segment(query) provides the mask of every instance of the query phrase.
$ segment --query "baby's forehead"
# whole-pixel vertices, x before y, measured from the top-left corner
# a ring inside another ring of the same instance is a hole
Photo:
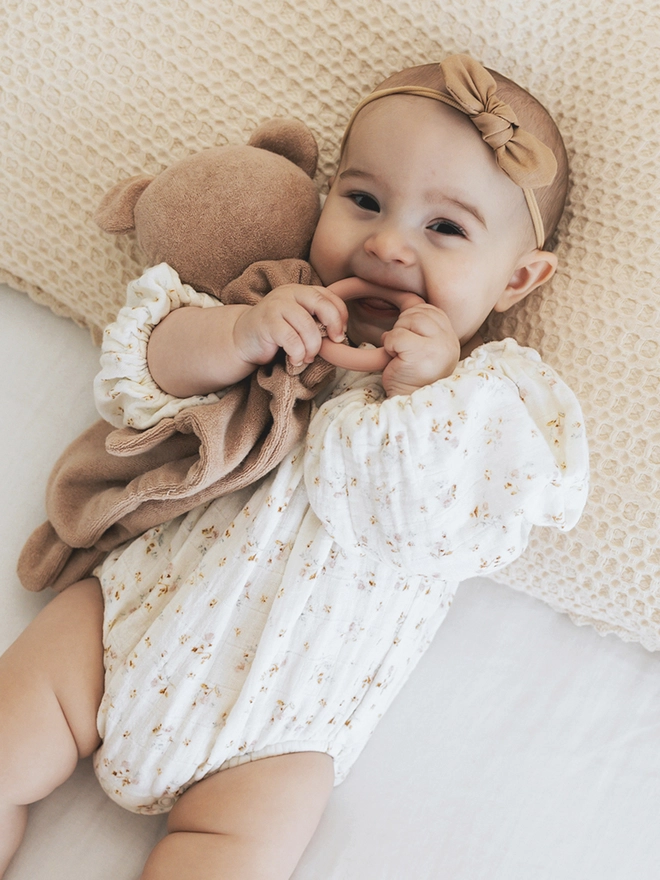
[[[414,131],[423,127],[436,129],[437,135],[460,149],[460,141],[466,139],[474,144],[482,154],[485,161],[492,160],[492,151],[486,147],[476,129],[467,116],[459,111],[442,103],[420,96],[408,94],[396,94],[383,97],[364,106],[356,116],[343,146],[342,155],[356,132],[366,133],[366,137],[377,130],[379,137],[387,137],[403,126],[408,130]]]
[[[384,96],[364,106],[355,118],[345,143],[338,171],[340,180],[351,175],[366,182],[372,178],[387,183],[397,182],[393,189],[411,196],[440,202],[467,199],[482,215],[489,214],[492,222],[510,222],[514,220],[524,226],[528,224],[528,211],[522,190],[498,167],[493,150],[486,144],[476,128],[465,114],[440,102],[421,96],[406,94]],[[388,148],[389,141],[399,146],[392,150]]]
[[[497,166],[492,150],[484,143],[478,132],[467,116],[454,108],[421,96],[406,94],[387,95],[363,107],[354,119],[351,129],[343,145],[340,167],[345,167],[350,158],[359,150],[362,160],[368,160],[382,154],[389,140],[397,140],[403,131],[408,139],[411,160],[421,142],[429,145],[427,160],[432,167],[435,157],[432,145],[438,145],[437,157],[439,161],[448,154],[464,155],[467,149],[469,157],[483,169],[501,180],[505,187],[510,181]]]

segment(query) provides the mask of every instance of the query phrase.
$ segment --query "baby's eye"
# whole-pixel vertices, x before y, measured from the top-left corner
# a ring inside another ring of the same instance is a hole
[[[465,232],[461,227],[451,221],[445,220],[436,220],[428,228],[440,234],[465,237]]]
[[[361,208],[368,211],[379,212],[381,208],[375,198],[365,193],[351,193],[350,198]]]

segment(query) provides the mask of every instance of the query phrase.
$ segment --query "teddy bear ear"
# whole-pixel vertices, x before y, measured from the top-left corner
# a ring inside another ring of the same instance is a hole
[[[94,221],[107,233],[118,234],[126,233],[135,229],[134,209],[138,200],[146,188],[154,178],[147,175],[137,175],[118,183],[105,194],[94,214]]]
[[[252,135],[248,143],[252,146],[268,150],[283,156],[297,165],[312,179],[315,175],[318,157],[318,148],[316,140],[310,129],[301,121],[294,119],[274,119],[261,124]]]

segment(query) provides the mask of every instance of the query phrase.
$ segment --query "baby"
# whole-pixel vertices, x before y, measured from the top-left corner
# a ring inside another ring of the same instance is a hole
[[[569,529],[578,521],[586,496],[588,461],[581,411],[572,393],[536,353],[509,340],[485,343],[479,330],[492,310],[504,311],[553,276],[558,260],[545,246],[562,213],[568,169],[561,139],[547,112],[526,91],[463,55],[441,63],[404,70],[389,78],[359,105],[348,125],[337,169],[313,239],[310,260],[324,286],[284,285],[256,304],[183,309],[174,272],[166,278],[173,306],[151,333],[142,360],[132,341],[144,331],[139,314],[124,311],[125,349],[117,355],[127,377],[145,387],[142,401],[123,399],[119,383],[98,382],[99,409],[118,425],[149,410],[154,383],[173,402],[214,395],[271,361],[281,347],[295,364],[311,363],[321,349],[321,323],[332,341],[383,347],[391,358],[381,373],[340,372],[318,396],[306,440],[259,483],[210,502],[116,549],[90,578],[57,595],[0,660],[0,875],[23,837],[28,804],[45,796],[69,776],[79,758],[95,753],[95,770],[106,792],[136,813],[169,812],[168,831],[147,860],[142,878],[289,878],[320,819],[333,785],[342,780],[443,621],[459,580],[502,567],[523,552],[533,524]],[[330,286],[352,276],[380,287],[416,293],[421,301],[399,314],[385,290],[345,303]],[[144,295],[161,284],[158,266],[144,275]]]

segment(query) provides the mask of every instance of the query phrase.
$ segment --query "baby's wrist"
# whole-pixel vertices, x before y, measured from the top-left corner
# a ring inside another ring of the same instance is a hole
[[[269,361],[271,357],[261,351],[258,342],[258,337],[250,323],[254,306],[243,304],[237,312],[233,325],[231,338],[232,342],[232,355],[235,362],[246,370],[246,375]]]
[[[384,383],[385,395],[388,399],[395,396],[407,396],[425,386],[423,385],[414,385],[394,383],[389,387]]]

